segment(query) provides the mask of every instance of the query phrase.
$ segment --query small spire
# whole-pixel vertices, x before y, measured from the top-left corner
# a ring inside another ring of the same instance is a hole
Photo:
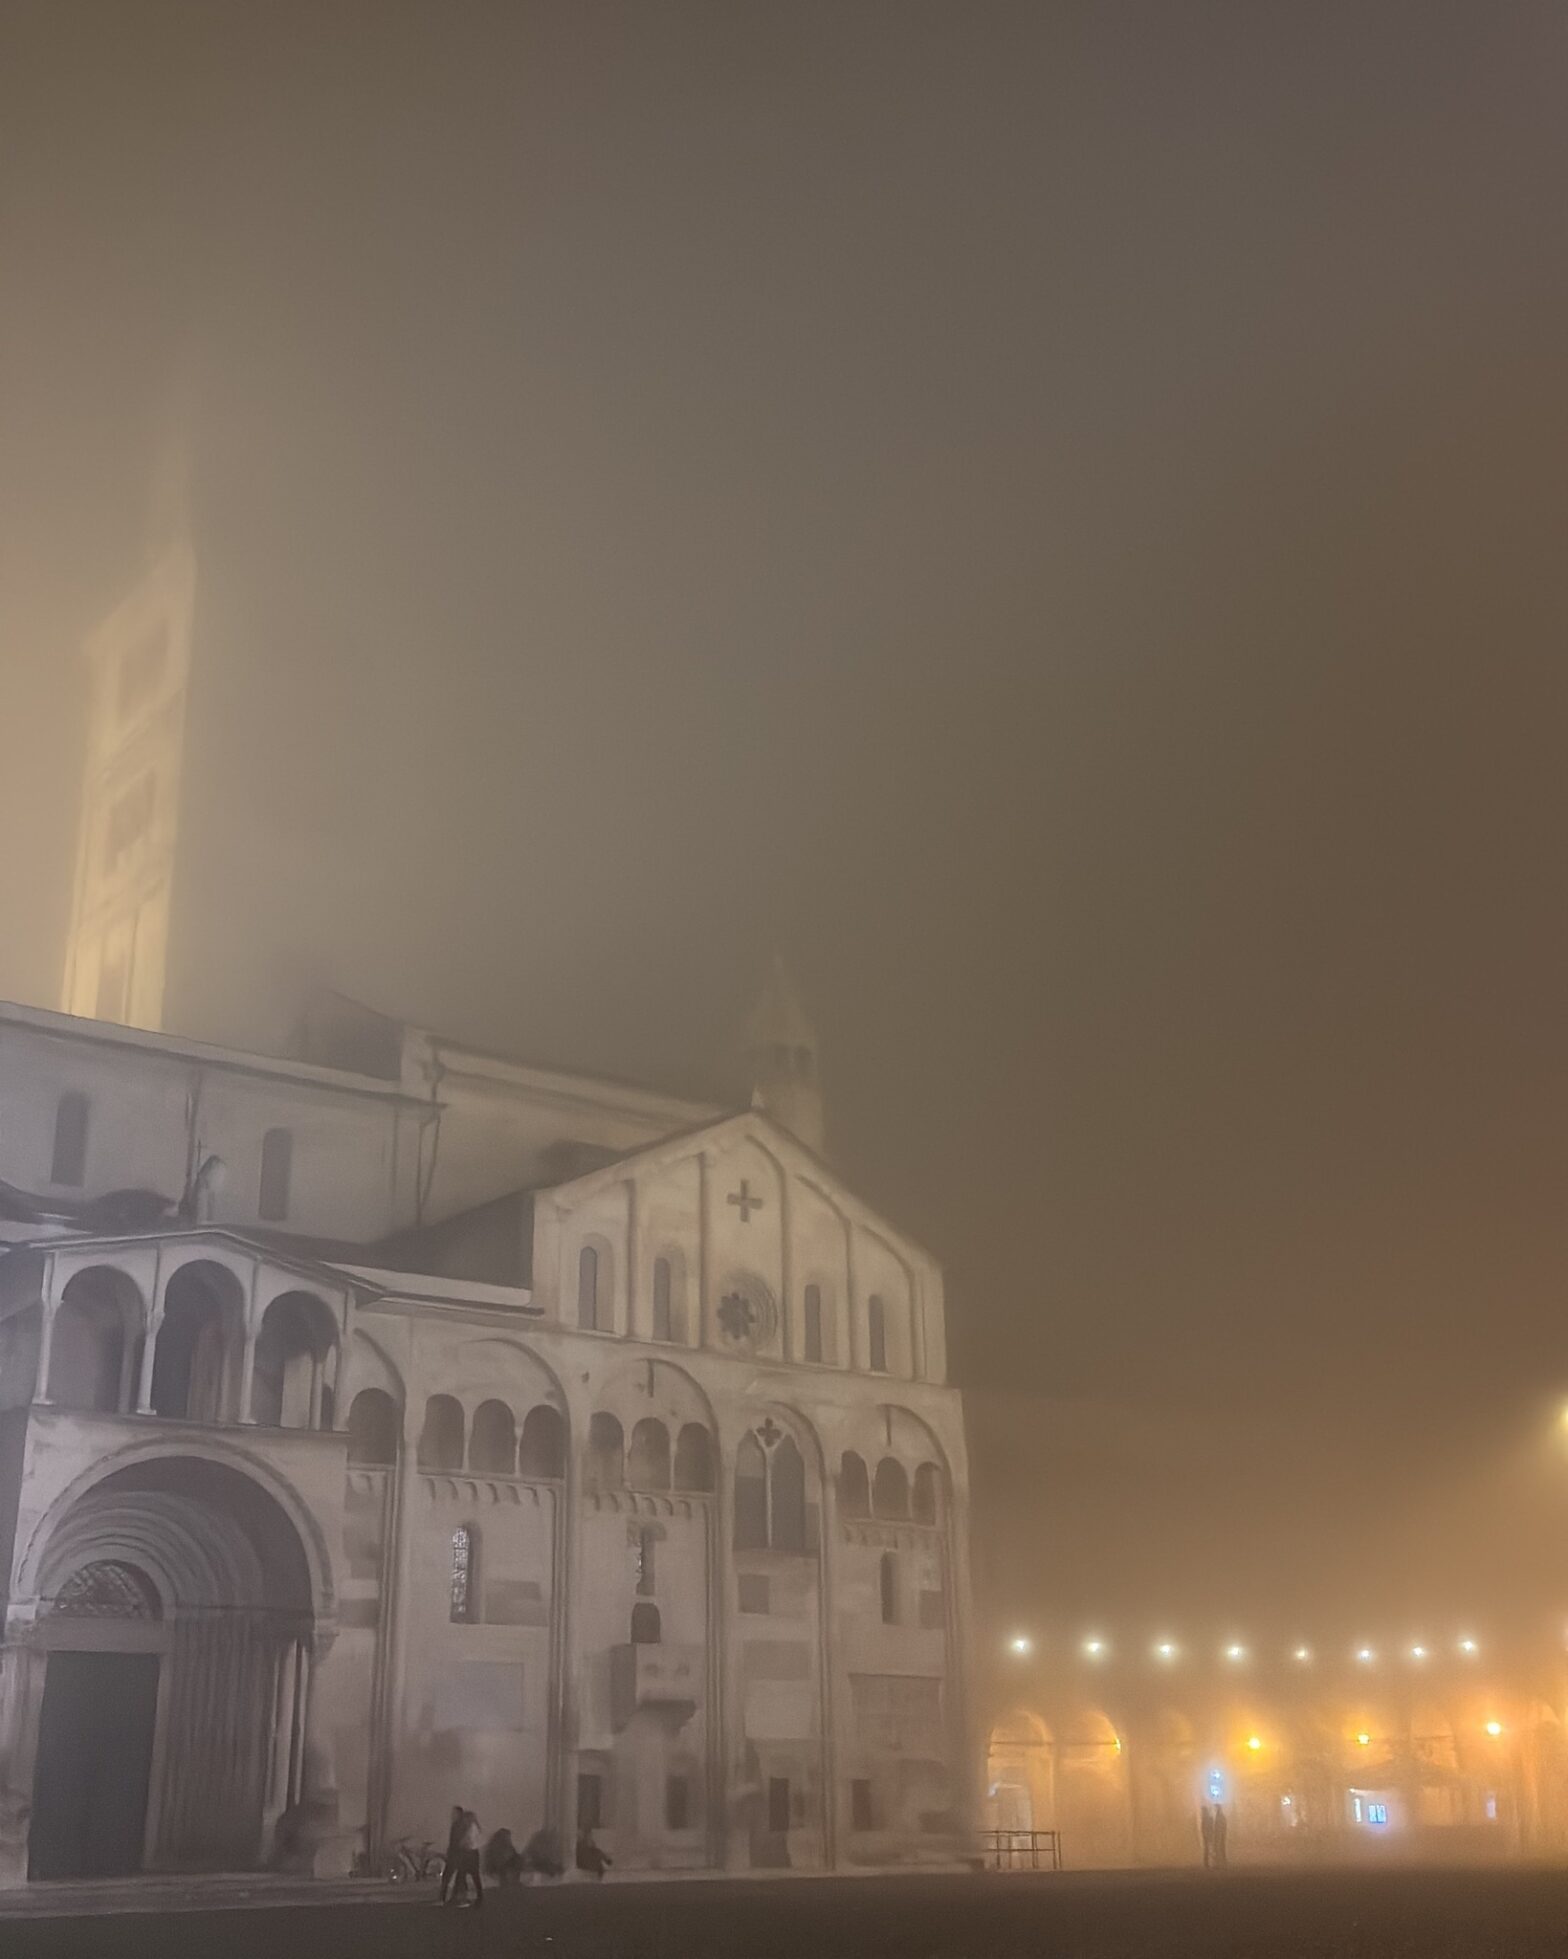
[[[766,982],[745,1026],[746,1051],[752,1080],[751,1102],[816,1153],[823,1151],[824,1119],[816,1033],[803,1008],[782,957],[776,954]]]

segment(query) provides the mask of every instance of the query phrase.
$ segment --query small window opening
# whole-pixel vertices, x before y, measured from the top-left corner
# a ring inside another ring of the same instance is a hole
[[[808,1284],[804,1291],[804,1359],[810,1362],[821,1362],[823,1358],[823,1333],[822,1290],[818,1284]]]
[[[290,1196],[292,1137],[290,1130],[274,1127],[265,1133],[262,1146],[258,1209],[260,1218],[265,1221],[284,1221],[288,1215]]]
[[[869,1355],[870,1371],[882,1373],[887,1372],[886,1310],[881,1295],[872,1294],[868,1303]]]
[[[61,1096],[57,1105],[50,1178],[57,1185],[80,1186],[84,1183],[88,1136],[89,1101],[86,1095],[78,1091],[69,1091]]]
[[[449,1608],[449,1618],[452,1623],[474,1623],[478,1618],[475,1561],[475,1535],[470,1526],[460,1525],[452,1532]]]
[[[672,1280],[670,1259],[661,1257],[655,1260],[653,1271],[653,1314],[652,1335],[655,1340],[667,1342],[673,1339],[671,1302]]]

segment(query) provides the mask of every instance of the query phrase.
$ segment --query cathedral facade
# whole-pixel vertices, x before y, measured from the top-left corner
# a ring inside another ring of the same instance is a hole
[[[930,1257],[846,1191],[821,1158],[815,1044],[779,984],[752,1029],[756,1096],[737,1112],[511,1063],[332,1002],[308,1018],[298,1059],[242,1054],[94,1019],[21,1008],[0,1009],[0,1566],[7,1594],[0,1671],[0,1867],[8,1878],[283,1865],[325,1873],[379,1867],[398,1838],[439,1836],[452,1802],[525,1836],[590,1827],[621,1869],[816,1868],[950,1858],[967,1823],[965,1467],[958,1397],[945,1383],[941,1275]]]
[[[244,827],[217,823],[215,722],[189,712],[202,678],[197,567],[182,494],[169,494],[144,574],[87,642],[90,697],[75,894],[59,1011],[0,1006],[0,1881],[176,1870],[381,1870],[399,1839],[440,1837],[455,1802],[522,1841],[548,1828],[566,1855],[586,1828],[622,1869],[822,1869],[952,1858],[972,1821],[966,1696],[967,1476],[959,1396],[946,1385],[942,1277],[931,1257],[848,1191],[824,1159],[817,1043],[780,969],[747,1030],[749,1098],[728,1109],[501,1059],[326,995],[310,1004],[293,1035],[233,1037],[234,969],[258,961],[200,929],[215,892],[245,880]]]

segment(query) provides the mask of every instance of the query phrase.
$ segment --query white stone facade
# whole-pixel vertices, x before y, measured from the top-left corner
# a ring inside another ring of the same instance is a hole
[[[970,1819],[965,1671],[967,1475],[958,1397],[946,1384],[942,1276],[929,1256],[874,1215],[771,1113],[819,1124],[814,1052],[803,1031],[762,1046],[758,1106],[738,1114],[500,1060],[345,1009],[315,1022],[301,1061],[243,1055],[64,1015],[0,1007],[0,1564],[7,1593],[0,1693],[0,1866],[7,1880],[97,1871],[377,1865],[401,1836],[438,1837],[458,1800],[517,1839],[551,1826],[567,1852],[583,1818],[620,1868],[824,1868],[951,1858]]]

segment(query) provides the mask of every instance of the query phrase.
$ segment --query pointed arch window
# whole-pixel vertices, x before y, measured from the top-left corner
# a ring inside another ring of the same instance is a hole
[[[793,1438],[770,1418],[758,1429],[743,1438],[735,1458],[734,1543],[736,1550],[762,1549],[803,1554],[809,1547],[804,1460]]]

